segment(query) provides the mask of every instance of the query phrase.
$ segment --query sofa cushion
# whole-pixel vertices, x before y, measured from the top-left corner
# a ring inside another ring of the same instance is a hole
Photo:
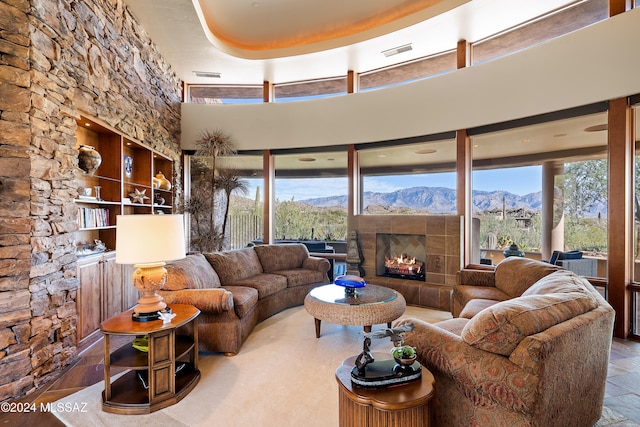
[[[244,248],[244,249],[212,253],[208,253],[204,255],[208,261],[213,267],[218,274],[220,281],[223,286],[234,283],[246,278],[254,276],[263,272],[260,261],[252,248]]]
[[[253,288],[241,286],[228,286],[224,288],[233,294],[233,302],[235,313],[239,318],[243,318],[249,311],[255,307],[258,301],[258,291]]]
[[[467,343],[477,348],[487,351],[508,356],[517,346],[526,337],[540,332],[569,319],[594,309],[598,304],[596,298],[589,292],[578,292],[556,293],[544,295],[529,295],[498,303],[482,311],[470,320],[464,328],[461,335],[462,339]]]
[[[286,277],[288,287],[293,287],[315,283],[324,283],[326,280],[326,275],[324,272],[316,270],[311,270],[301,268],[286,270],[277,270],[272,273]]]
[[[459,314],[458,318],[463,318],[470,319],[479,313],[483,310],[494,305],[501,301],[489,299],[473,299],[467,303]]]
[[[240,280],[231,284],[234,286],[241,286],[255,288],[258,292],[258,298],[261,299],[265,297],[276,293],[286,288],[287,288],[287,281],[286,277],[280,275],[263,273]]]
[[[202,254],[197,253],[188,255],[183,259],[167,262],[166,267],[168,274],[167,281],[163,287],[164,290],[176,291],[184,289],[198,289],[217,288],[221,286],[220,280],[216,272]]]
[[[560,270],[544,277],[523,292],[522,296],[547,294],[554,293],[579,292],[584,292],[591,287],[589,282],[584,278],[570,271]]]
[[[280,270],[288,270],[301,267],[305,259],[309,257],[309,253],[305,245],[301,244],[280,244],[276,245],[258,245],[253,248],[258,256],[264,272],[269,273]]]
[[[464,318],[453,318],[449,319],[435,323],[434,325],[441,329],[443,329],[456,335],[460,336],[464,328],[469,321],[468,319]]]
[[[495,286],[513,298],[521,296],[523,292],[540,279],[545,276],[561,269],[561,267],[556,266],[540,261],[518,257],[508,257],[496,266],[495,275]]]

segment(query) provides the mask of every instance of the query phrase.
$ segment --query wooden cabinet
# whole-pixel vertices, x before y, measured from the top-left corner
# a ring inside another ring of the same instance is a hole
[[[99,329],[100,322],[132,307],[137,302],[138,292],[133,286],[131,278],[132,266],[116,265],[115,260],[116,232],[116,215],[173,213],[174,196],[171,188],[160,188],[154,184],[154,176],[161,171],[169,182],[173,182],[173,161],[139,141],[122,134],[95,119],[81,117],[77,123],[77,148],[84,146],[93,147],[101,156],[100,166],[92,173],[88,173],[79,168],[76,173],[76,185],[80,194],[75,202],[77,208],[78,228],[75,238],[78,257],[77,276],[79,280],[78,300],[79,322],[78,337],[80,342]],[[106,252],[101,252],[98,245],[100,241],[106,248]],[[134,199],[131,194],[141,196]]]
[[[144,414],[158,410],[178,402],[194,388],[200,377],[198,366],[198,333],[196,319],[200,312],[197,308],[189,305],[173,304],[172,309],[175,316],[170,323],[164,323],[160,320],[144,322],[132,321],[131,311],[122,313],[103,322],[100,329],[104,335],[104,377],[105,387],[102,407],[104,411],[121,414]],[[144,352],[134,348],[131,344],[126,344],[111,353],[110,340],[112,335],[125,335],[133,337],[148,336],[148,351]],[[112,368],[129,370],[112,382]]]
[[[115,263],[115,252],[111,251],[100,254],[79,258],[78,263],[77,275],[80,285],[77,298],[79,316],[78,339],[82,341],[91,336],[99,327],[102,321],[129,308],[124,305],[124,295],[125,291],[123,282],[124,266]]]

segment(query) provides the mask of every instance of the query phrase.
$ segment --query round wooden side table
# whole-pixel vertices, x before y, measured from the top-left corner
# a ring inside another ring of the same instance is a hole
[[[364,388],[351,384],[351,374],[357,355],[343,361],[342,365],[336,370],[336,377],[339,387],[339,427],[427,427],[431,425],[430,402],[434,392],[434,378],[430,371],[422,366],[422,378],[405,384],[383,388]],[[381,360],[389,356],[382,354],[374,354],[375,360]]]

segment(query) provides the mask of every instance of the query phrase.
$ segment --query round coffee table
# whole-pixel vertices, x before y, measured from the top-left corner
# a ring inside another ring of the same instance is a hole
[[[306,296],[304,302],[305,310],[315,318],[316,337],[320,337],[321,321],[325,321],[345,325],[364,326],[365,332],[371,332],[371,325],[386,323],[389,328],[392,321],[398,318],[404,313],[406,306],[405,298],[396,291],[385,287],[374,285],[367,285],[361,288],[357,288],[354,295],[347,295],[344,287],[331,284],[314,288]]]

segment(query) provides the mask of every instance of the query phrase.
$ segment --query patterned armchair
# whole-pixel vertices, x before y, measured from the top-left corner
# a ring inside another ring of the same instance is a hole
[[[399,323],[413,322],[416,329],[405,334],[405,344],[416,347],[419,361],[432,372],[436,380],[433,410],[436,426],[591,426],[601,417],[614,317],[614,311],[588,281],[568,271],[558,271],[543,277],[534,283],[518,297],[496,302],[470,318],[454,318],[431,325],[416,319],[408,319]],[[525,268],[520,274],[528,275]]]

